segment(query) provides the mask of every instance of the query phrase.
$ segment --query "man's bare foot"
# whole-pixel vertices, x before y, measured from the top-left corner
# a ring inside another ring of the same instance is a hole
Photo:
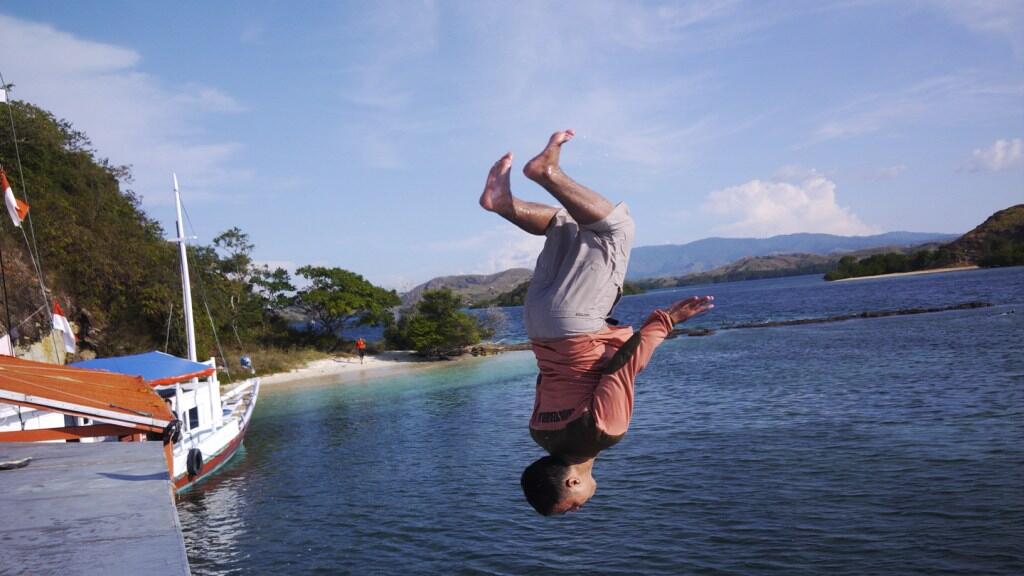
[[[503,215],[510,213],[513,209],[513,199],[510,188],[510,169],[513,156],[509,151],[493,165],[488,175],[484,190],[479,201],[480,205],[486,210]]]
[[[551,136],[547,145],[543,151],[528,162],[524,167],[523,171],[526,176],[532,180],[539,181],[545,178],[549,178],[556,170],[559,170],[559,158],[561,145],[573,138],[575,134],[574,130],[566,129],[568,130],[556,132]]]

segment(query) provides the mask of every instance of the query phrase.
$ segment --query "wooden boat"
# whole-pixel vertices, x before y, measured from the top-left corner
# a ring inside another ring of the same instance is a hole
[[[178,220],[177,228],[180,251],[183,295],[189,358],[180,358],[159,352],[84,361],[65,367],[0,356],[0,441],[70,440],[77,441],[159,440],[164,442],[170,476],[177,491],[183,491],[212,474],[231,459],[241,446],[258,398],[260,379],[254,376],[222,393],[215,358],[205,362],[197,362],[185,236],[176,177],[174,183]],[[112,415],[104,407],[121,407],[124,403],[120,396],[129,388],[146,409],[128,406]],[[24,388],[25,377],[21,372],[45,374],[32,388]],[[93,382],[95,386],[83,388],[81,382]],[[20,371],[15,374],[7,365],[17,366]],[[139,391],[139,385],[149,392],[149,397]],[[164,409],[152,408],[154,402]]]
[[[170,408],[151,387],[145,384],[141,378],[19,359],[0,355],[0,401],[4,406],[3,419],[0,423],[0,442],[79,441],[87,439],[140,440],[148,439],[165,440],[165,455],[170,470],[173,465],[173,447],[171,441],[177,421]]]
[[[216,370],[215,359],[200,363],[155,351],[136,355],[98,359],[74,363],[74,367],[111,372],[140,377],[167,403],[179,423],[177,433],[173,439],[173,461],[172,478],[176,489],[182,491],[212,474],[233,456],[241,445],[257,401],[259,389],[259,378],[251,378],[222,393]]]

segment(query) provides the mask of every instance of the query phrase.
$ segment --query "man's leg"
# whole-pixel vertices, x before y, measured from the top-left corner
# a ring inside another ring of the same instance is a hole
[[[614,207],[608,200],[596,192],[577,183],[564,173],[559,166],[560,147],[575,135],[572,129],[553,133],[544,150],[526,164],[523,171],[526,176],[541,185],[558,200],[579,224],[586,225],[602,220],[610,214]]]
[[[530,234],[539,235],[544,235],[552,219],[559,210],[554,207],[539,203],[525,201],[514,197],[511,193],[509,176],[512,159],[511,151],[505,155],[494,164],[489,172],[485,188],[480,198],[480,204],[484,209],[498,214]]]

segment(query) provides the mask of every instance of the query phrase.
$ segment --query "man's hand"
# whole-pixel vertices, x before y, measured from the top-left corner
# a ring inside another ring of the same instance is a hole
[[[684,322],[690,318],[714,308],[713,300],[713,296],[705,296],[699,297],[695,296],[682,300],[678,301],[669,306],[666,310],[674,324]]]

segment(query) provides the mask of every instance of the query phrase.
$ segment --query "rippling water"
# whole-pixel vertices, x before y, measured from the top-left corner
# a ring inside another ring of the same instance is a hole
[[[994,302],[994,308],[792,327],[725,331],[709,337],[675,339],[664,343],[638,380],[635,416],[628,436],[594,466],[599,492],[581,512],[554,519],[538,517],[522,498],[517,481],[522,468],[541,453],[527,435],[534,374],[532,354],[516,353],[346,386],[265,390],[242,453],[221,474],[180,498],[179,509],[194,574],[304,573],[627,574],[761,574],[966,573],[1019,574],[1024,572],[1024,268],[830,284],[809,277],[697,287],[625,298],[618,313],[634,322],[649,310],[690,293],[714,293],[719,307],[699,323],[708,326],[916,306],[939,306],[975,299]],[[508,325],[511,340],[521,325],[513,314]]]

